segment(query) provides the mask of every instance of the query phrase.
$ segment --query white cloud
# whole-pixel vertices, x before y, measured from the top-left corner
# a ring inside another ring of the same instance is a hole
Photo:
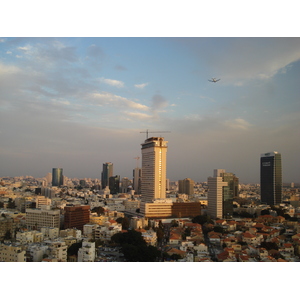
[[[71,103],[67,100],[60,100],[52,99],[50,100],[54,103],[52,104],[59,105],[70,105]]]
[[[20,72],[20,69],[12,65],[10,66],[4,65],[0,63],[0,75],[12,74]]]
[[[25,51],[26,52],[31,50],[31,46],[26,46],[22,47],[18,47],[17,49],[23,51]]]
[[[105,83],[111,86],[114,86],[118,88],[124,87],[124,82],[112,79],[107,79],[103,77],[101,79],[100,77],[100,81]]]
[[[236,129],[248,130],[252,125],[245,120],[240,118],[237,118],[233,120],[228,120],[224,122],[225,126],[227,126],[231,128]]]
[[[96,105],[109,105],[117,107],[125,107],[144,111],[148,111],[149,109],[150,108],[145,105],[141,104],[120,96],[105,92],[101,92],[103,93],[96,93],[90,94],[91,98]]]
[[[148,83],[143,83],[141,84],[135,84],[134,86],[137,88],[142,89],[148,85]]]
[[[153,116],[144,113],[134,112],[123,112],[127,115],[134,119],[143,120],[151,119],[152,117]]]
[[[12,54],[12,52],[11,51],[7,51],[6,54]]]

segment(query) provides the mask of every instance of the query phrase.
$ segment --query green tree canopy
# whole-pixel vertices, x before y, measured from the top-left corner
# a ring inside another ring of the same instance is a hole
[[[131,262],[153,262],[157,260],[161,253],[156,247],[150,245],[148,246],[142,236],[140,232],[133,230],[129,230],[123,233],[118,233],[112,236],[111,240],[121,246],[122,252],[126,261]]]

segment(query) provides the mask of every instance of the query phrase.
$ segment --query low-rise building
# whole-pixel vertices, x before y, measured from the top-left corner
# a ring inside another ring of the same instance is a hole
[[[25,262],[26,260],[26,256],[25,258],[26,251],[22,250],[23,249],[19,246],[16,246],[12,244],[0,244],[0,262]]]

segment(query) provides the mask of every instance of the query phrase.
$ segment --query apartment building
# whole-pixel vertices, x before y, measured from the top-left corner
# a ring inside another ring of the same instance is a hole
[[[9,245],[5,244],[0,244],[0,262],[26,262],[26,258],[25,256],[26,252],[22,250],[22,248],[21,247],[10,244]]]

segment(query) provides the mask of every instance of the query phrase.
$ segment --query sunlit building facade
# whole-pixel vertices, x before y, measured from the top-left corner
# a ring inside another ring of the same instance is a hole
[[[238,196],[239,190],[238,192],[239,181],[238,177],[235,176],[235,174],[227,172],[223,169],[214,169],[214,176],[208,178],[208,213],[211,217],[216,218],[227,218],[232,217],[233,213],[233,202],[234,198]]]
[[[166,198],[166,166],[167,142],[161,137],[153,137],[146,139],[142,146],[142,170],[141,193],[141,197],[143,202],[151,202],[155,199],[162,199]]]

